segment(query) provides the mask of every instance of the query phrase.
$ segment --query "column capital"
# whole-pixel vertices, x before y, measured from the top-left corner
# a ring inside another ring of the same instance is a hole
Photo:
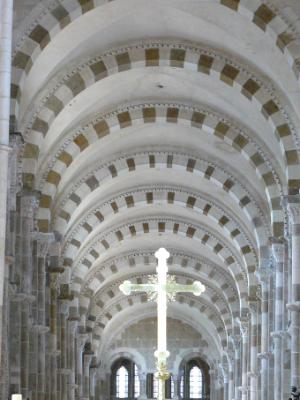
[[[21,216],[24,217],[33,218],[36,210],[37,210],[39,204],[40,192],[39,192],[35,190],[32,191],[24,190],[20,192],[21,200]]]
[[[40,335],[43,335],[49,332],[50,328],[48,326],[42,325],[33,325],[32,328],[33,331]]]
[[[55,240],[54,234],[52,233],[46,233],[38,232],[34,232],[33,237],[37,242],[37,252],[38,256],[43,257],[45,257],[47,254],[50,244],[54,242]]]
[[[241,334],[243,339],[247,339],[248,337],[248,321],[244,321],[239,318],[236,318],[235,320],[237,323],[240,329]]]
[[[259,373],[256,371],[249,371],[247,374],[248,377],[253,378],[257,378],[259,377]]]
[[[84,362],[88,368],[89,366],[90,368],[90,364],[94,355],[94,352],[85,352],[83,354],[84,358]]]
[[[242,318],[242,322],[245,323],[248,321],[251,316],[251,312],[255,311],[253,309],[253,308],[257,308],[261,301],[261,294],[258,290],[259,286],[260,287],[259,285],[256,287],[256,291],[250,296],[248,296],[248,304],[249,312],[248,317]]]
[[[247,393],[248,391],[248,387],[246,386],[242,386],[238,387],[238,390],[243,393]]]
[[[291,224],[294,225],[300,224],[300,196],[298,193],[297,195],[293,195],[283,196],[283,198],[282,202],[287,211],[289,218]]]
[[[33,295],[27,293],[21,292],[16,292],[12,300],[16,302],[21,302],[29,304],[33,303],[36,299],[37,298]]]
[[[62,314],[67,315],[68,315],[69,309],[69,301],[64,300],[60,300],[60,310]]]
[[[288,303],[286,306],[286,308],[290,311],[300,311],[300,301],[297,301],[293,303]]]
[[[273,257],[276,262],[277,263],[281,263],[284,261],[285,247],[285,239],[282,237],[271,237],[269,238],[272,248],[272,253]]]
[[[89,337],[90,336],[86,333],[79,333],[78,335],[77,333],[78,343],[79,348],[80,346],[80,348],[82,352],[84,346],[86,343]]]
[[[0,144],[0,149],[1,153],[3,151],[9,153],[13,150],[12,149],[10,146],[2,144]]]
[[[266,359],[266,360],[270,358],[272,354],[271,352],[261,352],[263,353],[258,353],[257,355],[258,359]]]
[[[78,320],[70,320],[68,317],[68,327],[69,325],[71,335],[75,336],[78,326]]]
[[[265,284],[269,283],[270,276],[273,274],[273,271],[270,265],[268,266],[261,266],[255,273],[256,277],[258,278],[260,282]]]
[[[241,336],[239,335],[230,335],[229,338],[233,345],[234,349],[238,349],[240,344],[241,338]]]
[[[284,331],[272,331],[274,332],[270,332],[272,333],[270,334],[273,339],[282,339],[282,337],[284,333]]]

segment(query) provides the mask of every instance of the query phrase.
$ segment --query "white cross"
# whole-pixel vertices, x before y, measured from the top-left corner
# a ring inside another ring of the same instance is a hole
[[[197,296],[204,292],[205,286],[197,280],[192,285],[184,285],[176,283],[174,279],[167,279],[167,271],[168,273],[167,260],[170,255],[166,249],[160,248],[155,254],[155,256],[158,260],[158,265],[156,269],[157,273],[157,282],[152,282],[144,284],[134,284],[127,280],[119,286],[120,290],[126,295],[130,295],[130,293],[134,291],[141,292],[146,292],[151,299],[155,298],[154,294],[157,294],[157,350],[154,354],[157,359],[157,376],[159,379],[159,394],[158,399],[163,400],[165,397],[165,380],[168,379],[169,375],[166,364],[166,360],[169,355],[166,344],[167,342],[166,332],[167,322],[167,302],[168,298],[174,300],[176,292],[190,292]]]

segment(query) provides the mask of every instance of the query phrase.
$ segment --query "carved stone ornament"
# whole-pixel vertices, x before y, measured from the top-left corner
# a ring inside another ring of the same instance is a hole
[[[248,337],[248,323],[246,321],[242,321],[240,318],[236,318],[235,320],[237,323],[240,329],[241,334],[243,338],[243,339],[247,339]]]
[[[270,277],[273,272],[271,266],[265,267],[267,266],[262,266],[264,267],[260,267],[258,271],[255,272],[256,277],[260,280],[260,282],[264,284],[268,284],[269,282]]]
[[[284,239],[282,238],[272,238],[270,239],[272,246],[272,254],[274,259],[276,263],[282,263],[284,262],[285,248],[284,243]]]
[[[286,306],[287,309],[291,311],[300,311],[300,301],[297,301],[293,303],[288,303]]]
[[[42,325],[33,325],[32,327],[32,331],[38,333],[40,335],[42,335],[48,333],[50,329],[48,326]]]
[[[263,353],[258,353],[257,357],[261,360],[262,359],[266,359],[266,360],[270,358],[272,354],[271,352],[261,352]]]
[[[26,192],[21,194],[21,216],[29,219],[33,221],[35,213],[37,211],[39,203],[38,198],[38,194],[34,192],[30,192],[26,193]]]
[[[284,332],[285,331],[274,331],[272,332],[271,333],[271,337],[274,339],[282,339]]]
[[[13,299],[13,301],[17,302],[21,302],[29,304],[33,303],[35,300],[36,299],[35,296],[28,293],[25,293],[19,292],[17,293],[16,293]]]
[[[49,247],[52,242],[54,242],[55,238],[53,233],[46,233],[36,232],[33,237],[37,242],[37,252],[38,256],[42,257],[46,257]]]
[[[299,195],[295,196],[287,196],[288,198],[286,202],[286,207],[288,214],[290,222],[292,225],[296,225],[300,224],[300,200]]]
[[[248,392],[249,388],[246,386],[241,386],[237,388],[239,389],[238,390],[244,394]]]

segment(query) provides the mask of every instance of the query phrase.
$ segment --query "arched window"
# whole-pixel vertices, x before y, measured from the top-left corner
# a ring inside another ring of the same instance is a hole
[[[121,398],[128,398],[128,383],[129,377],[127,369],[123,366],[122,366],[117,370],[116,377],[116,397]]]
[[[195,399],[202,400],[209,397],[210,388],[210,384],[209,367],[207,363],[201,359],[197,358],[198,359],[192,359],[186,362],[182,363],[179,373],[179,394],[181,399]]]
[[[202,397],[203,383],[203,377],[201,369],[197,366],[195,366],[190,370],[189,377],[189,390],[190,396],[188,396],[192,399],[201,399]]]
[[[140,394],[140,382],[139,378],[138,369],[134,362],[128,359],[123,358],[115,361],[111,368],[111,397],[119,399],[136,399]]]

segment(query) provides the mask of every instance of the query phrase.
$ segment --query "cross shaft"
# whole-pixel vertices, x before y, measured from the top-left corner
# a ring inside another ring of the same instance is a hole
[[[169,376],[167,369],[167,358],[169,355],[166,344],[167,339],[166,335],[167,321],[167,308],[168,294],[171,295],[171,299],[173,299],[174,295],[179,292],[190,292],[197,296],[199,296],[205,289],[204,285],[197,281],[190,285],[179,284],[172,281],[168,283],[167,276],[168,269],[167,264],[167,260],[170,255],[165,248],[160,248],[155,254],[155,256],[158,260],[158,265],[156,269],[157,273],[157,283],[135,284],[132,283],[128,280],[124,281],[119,288],[125,295],[129,295],[133,292],[145,292],[149,294],[157,293],[157,350],[154,354],[157,359],[157,376],[159,380],[159,392],[158,399],[163,400],[165,397],[165,380],[167,380]]]

